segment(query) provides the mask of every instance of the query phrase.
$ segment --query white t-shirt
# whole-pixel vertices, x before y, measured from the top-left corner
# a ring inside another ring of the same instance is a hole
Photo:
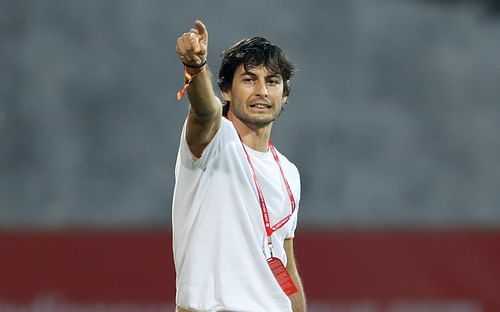
[[[201,311],[276,312],[291,311],[291,303],[275,279],[266,261],[269,255],[261,210],[256,189],[244,151],[236,130],[231,122],[223,118],[220,128],[214,138],[205,149],[201,158],[194,157],[190,151],[185,138],[185,124],[182,132],[175,172],[176,182],[173,199],[173,243],[177,292],[176,302],[180,307]],[[291,203],[276,162],[271,152],[258,152],[246,146],[264,195],[271,220],[273,225],[291,212]],[[283,245],[285,237],[293,237],[297,222],[297,208],[289,221],[280,229],[272,235],[274,256],[280,258],[285,266],[287,262],[286,255]],[[288,159],[278,152],[282,167],[298,206],[300,198],[300,177],[297,169]]]

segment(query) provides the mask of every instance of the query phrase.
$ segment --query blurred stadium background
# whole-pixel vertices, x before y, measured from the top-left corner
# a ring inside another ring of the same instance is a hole
[[[298,66],[288,107],[274,128],[273,142],[301,169],[303,189],[295,251],[310,303],[310,312],[500,312],[500,1],[419,0],[159,1],[0,0],[0,311],[172,311],[175,292],[175,278],[171,254],[170,209],[175,160],[181,127],[186,114],[186,102],[175,102],[175,93],[182,84],[182,69],[175,54],[175,39],[200,17],[209,30],[209,62],[216,73],[220,52],[240,38],[261,35],[281,45]]]

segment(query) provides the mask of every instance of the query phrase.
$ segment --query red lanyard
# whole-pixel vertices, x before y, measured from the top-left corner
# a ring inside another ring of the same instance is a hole
[[[279,221],[275,225],[271,225],[269,214],[262,190],[257,178],[251,159],[243,143],[241,141],[251,171],[254,182],[258,195],[262,213],[264,225],[268,239],[268,244],[271,251],[271,257],[272,255],[272,243],[271,236],[273,233],[281,228],[288,222],[296,208],[296,203],[293,194],[286,178],[283,171],[280,160],[276,151],[271,141],[269,141],[269,147],[279,168],[282,178],[290,200],[291,206],[291,213]]]

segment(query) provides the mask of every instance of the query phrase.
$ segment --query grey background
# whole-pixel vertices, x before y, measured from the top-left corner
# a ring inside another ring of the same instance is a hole
[[[181,127],[186,114],[186,101],[176,102],[174,93],[182,86],[182,68],[175,54],[175,39],[191,27],[193,19],[200,18],[207,24],[209,35],[209,65],[217,73],[220,52],[239,39],[257,35],[266,37],[283,47],[298,67],[288,107],[274,127],[273,142],[300,168],[303,186],[299,228],[395,228],[499,227],[500,223],[500,27],[496,1],[421,1],[413,0],[217,1],[51,0],[15,1],[1,0],[0,10],[0,228],[123,227],[169,226],[175,160]]]

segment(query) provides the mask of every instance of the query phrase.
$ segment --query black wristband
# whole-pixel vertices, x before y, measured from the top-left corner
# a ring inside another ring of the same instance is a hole
[[[183,63],[184,66],[190,68],[198,69],[206,65],[207,61],[206,58],[203,63],[198,65],[198,64],[195,65]]]

